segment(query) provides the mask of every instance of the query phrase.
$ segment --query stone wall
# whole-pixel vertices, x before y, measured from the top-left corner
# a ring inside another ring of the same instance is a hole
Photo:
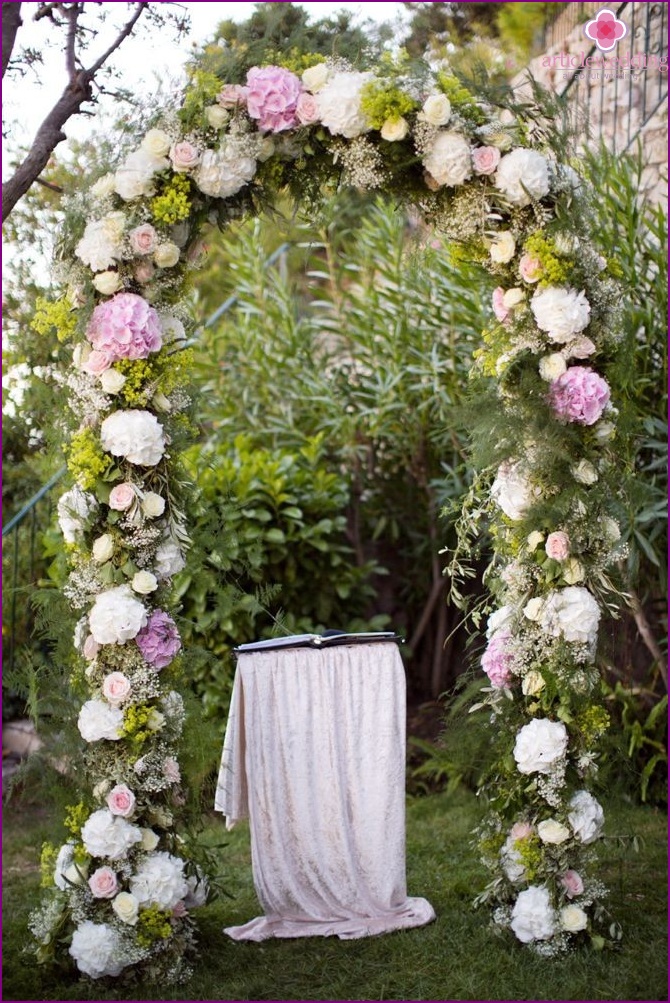
[[[667,4],[635,2],[622,5],[620,16],[628,28],[627,34],[611,53],[605,54],[592,47],[583,30],[588,18],[601,8],[602,4],[571,4],[551,27],[547,37],[558,39],[546,52],[530,61],[529,71],[538,82],[559,93],[568,92],[570,113],[585,144],[597,147],[602,139],[615,152],[634,151],[641,140],[645,165],[643,180],[644,195],[651,201],[667,205],[668,95],[667,58]],[[516,81],[520,91],[524,91],[523,76]],[[576,23],[577,9],[583,10],[583,18]],[[603,66],[604,54],[609,62]]]

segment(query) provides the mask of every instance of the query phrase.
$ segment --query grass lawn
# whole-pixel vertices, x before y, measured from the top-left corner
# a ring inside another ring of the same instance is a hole
[[[245,922],[259,913],[251,876],[248,831],[245,825],[226,835],[221,817],[213,816],[206,834],[212,843],[228,842],[221,856],[221,869],[232,899],[223,899],[199,912],[202,959],[192,980],[175,990],[143,984],[95,983],[65,973],[37,969],[31,956],[21,952],[28,939],[27,917],[39,896],[38,855],[42,840],[58,838],[58,824],[34,806],[9,805],[4,815],[4,1000],[667,1000],[666,937],[666,817],[656,810],[612,802],[605,804],[609,837],[637,835],[643,841],[639,853],[611,838],[601,845],[602,875],[611,888],[610,909],[624,927],[624,941],[620,952],[595,953],[585,950],[567,958],[542,960],[510,938],[493,935],[485,911],[473,911],[470,903],[484,876],[468,845],[469,832],[478,817],[474,796],[462,791],[450,796],[439,794],[408,801],[408,894],[428,897],[437,912],[437,922],[427,927],[347,943],[333,938],[241,944],[224,937],[221,927]]]

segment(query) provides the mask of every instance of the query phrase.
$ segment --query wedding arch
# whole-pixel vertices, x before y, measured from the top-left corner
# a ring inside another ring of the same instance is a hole
[[[461,529],[477,531],[476,514],[488,516],[494,556],[485,578],[490,595],[480,713],[488,715],[497,762],[481,793],[489,808],[477,840],[492,879],[480,897],[490,903],[494,923],[543,955],[557,954],[584,940],[601,948],[617,931],[604,920],[604,887],[593,872],[593,845],[603,826],[603,810],[589,789],[598,766],[597,744],[609,721],[598,701],[597,641],[602,612],[616,597],[606,569],[615,558],[620,534],[612,504],[616,493],[616,412],[605,375],[619,331],[617,287],[589,237],[597,203],[537,119],[492,105],[443,72],[409,70],[401,59],[365,73],[315,56],[304,61],[302,73],[276,66],[253,67],[243,83],[197,74],[179,109],[158,111],[125,160],[67,201],[60,247],[61,295],[40,307],[39,321],[72,346],[72,365],[62,379],[69,395],[68,465],[74,481],[57,506],[71,566],[65,593],[77,614],[75,692],[82,696],[77,725],[85,746],[86,788],[66,816],[67,842],[44,853],[44,867],[52,886],[31,922],[41,960],[67,950],[83,973],[95,978],[148,967],[154,977],[177,978],[195,939],[192,911],[208,899],[207,875],[192,861],[179,829],[182,796],[178,751],[185,710],[177,688],[181,645],[170,590],[188,547],[187,490],[179,465],[179,446],[189,425],[187,337],[196,329],[186,295],[201,256],[203,229],[257,213],[286,187],[306,207],[318,205],[324,190],[342,184],[385,192],[401,203],[412,204],[470,260],[483,264],[498,284],[472,375],[480,387],[483,419],[479,503],[464,510]]]

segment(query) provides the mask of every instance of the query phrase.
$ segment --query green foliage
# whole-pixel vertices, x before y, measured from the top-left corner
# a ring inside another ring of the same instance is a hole
[[[618,779],[620,783],[625,777],[632,794],[641,801],[666,807],[668,802],[667,749],[667,717],[668,699],[667,694],[660,698],[654,691],[643,687],[626,687],[619,680],[613,686],[606,686],[606,698],[620,730],[620,745],[619,756],[627,760],[627,770],[619,772]]]

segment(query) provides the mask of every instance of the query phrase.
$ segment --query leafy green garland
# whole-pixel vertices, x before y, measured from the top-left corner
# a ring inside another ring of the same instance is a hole
[[[588,790],[606,717],[597,702],[596,638],[600,612],[614,590],[606,574],[619,532],[608,508],[615,476],[615,415],[601,371],[617,335],[616,289],[587,239],[588,199],[579,179],[525,121],[476,98],[452,78],[387,58],[373,73],[314,58],[300,75],[276,66],[252,68],[244,84],[197,73],[180,110],[157,115],[135,151],[111,172],[68,201],[60,248],[62,297],[41,305],[35,326],[55,329],[73,348],[72,368],[61,377],[70,400],[68,462],[75,483],[58,504],[72,568],[65,593],[80,617],[75,638],[80,661],[73,683],[83,702],[77,725],[84,741],[88,788],[67,818],[68,842],[45,853],[45,875],[53,887],[31,923],[43,960],[65,946],[81,971],[95,979],[148,968],[154,977],[178,978],[194,939],[190,910],[207,898],[207,878],[190,857],[179,830],[182,799],[177,751],[184,710],[177,690],[180,642],[170,597],[170,579],[184,565],[188,489],[178,467],[179,449],[189,429],[185,338],[195,330],[187,293],[202,252],[202,229],[258,212],[284,188],[315,213],[324,191],[345,184],[382,191],[421,208],[427,220],[460,244],[463,257],[485,264],[500,284],[493,301],[496,319],[485,332],[474,378],[481,381],[480,464],[497,472],[486,507],[492,521],[496,554],[488,578],[497,609],[489,618],[489,645],[482,661],[491,681],[483,696],[500,749],[498,766],[485,789],[493,810],[481,833],[482,850],[495,875],[486,893],[495,903],[494,919],[542,953],[554,953],[587,936],[597,945],[603,886],[588,874],[589,848],[601,829],[602,810]]]

